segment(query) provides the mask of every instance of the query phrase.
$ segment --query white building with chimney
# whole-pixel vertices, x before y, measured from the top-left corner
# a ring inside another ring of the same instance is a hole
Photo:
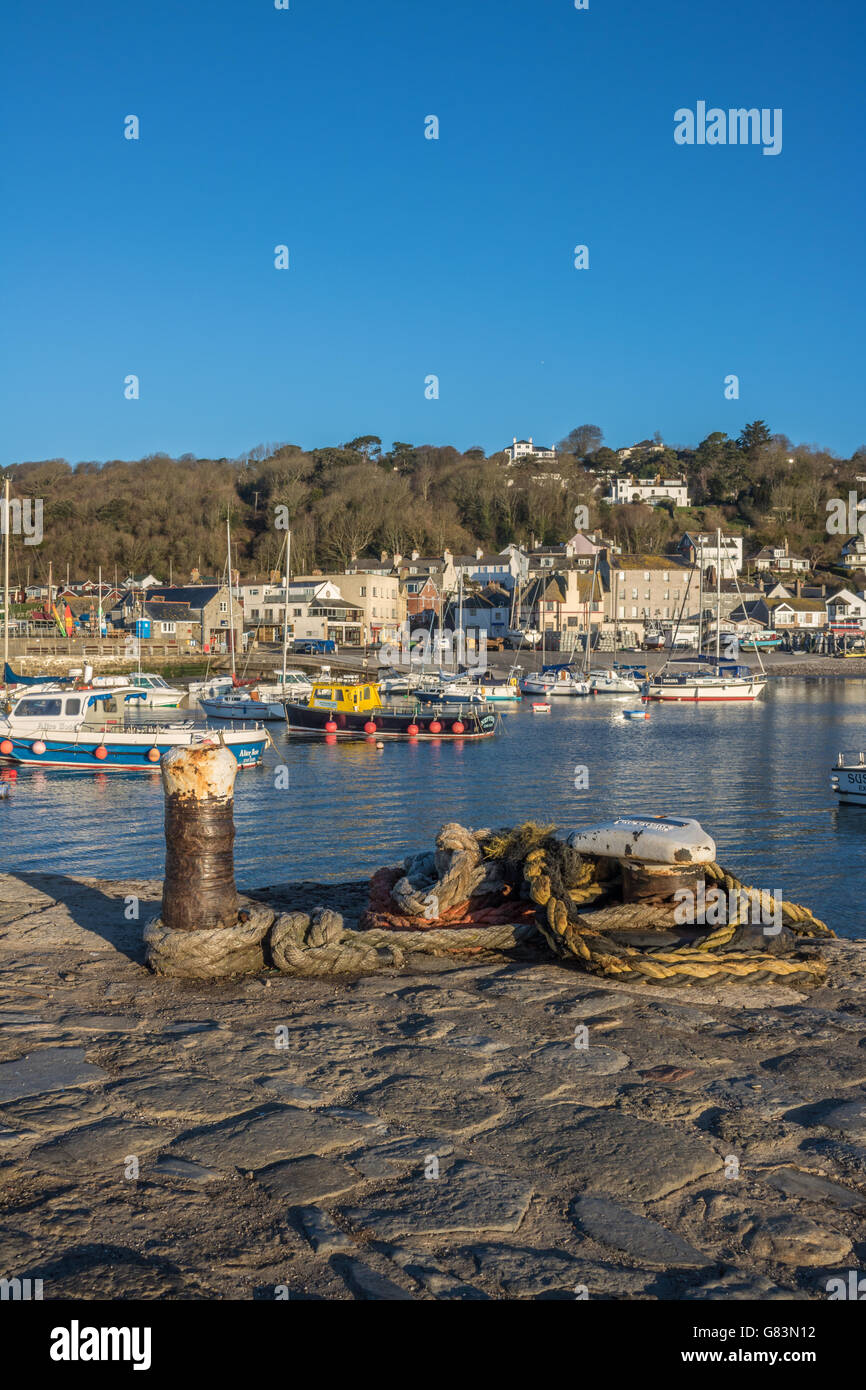
[[[660,475],[653,479],[636,479],[631,476],[615,477],[611,482],[611,492],[603,499],[610,504],[643,503],[655,506],[668,500],[678,507],[689,507],[690,503],[686,480],[682,478],[663,479]]]
[[[552,462],[556,461],[556,451],[548,446],[535,445],[531,435],[528,440],[518,440],[515,435],[511,446],[508,446],[504,452],[508,455],[508,466],[512,466],[526,459],[532,459]]]

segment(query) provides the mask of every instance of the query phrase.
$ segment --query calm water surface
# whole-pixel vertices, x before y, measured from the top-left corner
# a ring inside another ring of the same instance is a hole
[[[555,702],[550,715],[534,715],[527,704],[506,717],[502,737],[475,745],[387,743],[383,751],[365,742],[335,745],[289,738],[271,724],[279,756],[268,750],[264,767],[241,771],[236,782],[236,865],[239,885],[252,887],[297,878],[320,880],[361,877],[420,848],[428,848],[443,821],[454,820],[477,827],[538,819],[568,829],[617,815],[694,815],[716,839],[719,860],[749,884],[807,904],[841,935],[866,935],[862,885],[866,860],[866,808],[837,807],[828,782],[837,751],[866,748],[866,682],[777,680],[754,706],[652,707],[650,721],[625,722],[620,712],[631,700],[580,699]],[[9,800],[0,803],[0,866],[7,871],[47,871],[118,878],[160,876],[164,862],[162,789],[159,774],[66,773],[20,770]],[[277,760],[289,768],[289,787],[278,790],[274,771]],[[575,790],[575,768],[588,768],[589,788]]]

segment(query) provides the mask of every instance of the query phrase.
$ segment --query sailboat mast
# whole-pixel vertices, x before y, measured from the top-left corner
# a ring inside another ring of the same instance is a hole
[[[700,656],[703,652],[703,538],[701,534],[699,537],[699,603],[698,626],[699,631],[698,652]]]
[[[720,537],[721,537],[720,529],[717,529],[717,554],[716,567],[717,589],[716,632],[716,662],[718,667],[720,652],[720,615],[721,593],[721,565],[720,561],[721,551]]]
[[[283,693],[285,692],[288,634],[288,618],[290,579],[291,533],[288,529],[286,541],[286,560],[283,631],[282,656],[282,679]]]
[[[587,626],[583,670],[584,678],[588,675],[590,661],[591,631],[592,624],[591,619],[595,597],[598,562],[598,550],[595,551],[594,560],[588,599],[586,618]]]
[[[236,676],[235,649],[235,636],[232,589],[231,554],[230,519],[227,514],[227,563],[228,569],[227,573],[229,596],[230,634],[231,661],[232,677]]]
[[[4,677],[9,658],[10,606],[9,568],[11,519],[10,518],[10,481],[7,477],[5,485],[4,530]]]

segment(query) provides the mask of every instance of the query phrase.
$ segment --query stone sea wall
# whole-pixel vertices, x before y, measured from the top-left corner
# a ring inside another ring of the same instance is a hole
[[[654,987],[595,980],[528,946],[505,958],[409,956],[406,969],[335,983],[276,975],[202,983],[157,978],[143,967],[142,926],[159,912],[161,883],[81,880],[34,873],[0,879],[0,1277],[43,1278],[45,1299],[143,1297],[390,1299],[826,1299],[866,1263],[866,942],[830,941],[828,984],[807,994],[785,986]],[[328,906],[357,921],[368,886],[358,883],[269,889],[255,895],[276,908]]]

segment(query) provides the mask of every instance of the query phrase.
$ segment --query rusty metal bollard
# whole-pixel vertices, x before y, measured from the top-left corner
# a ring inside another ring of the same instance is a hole
[[[212,744],[170,749],[160,762],[165,798],[166,865],[161,918],[168,928],[181,931],[230,927],[238,921],[238,897],[234,879],[233,846],[234,842],[233,793],[237,762],[228,748]]]
[[[233,847],[234,842],[233,789],[238,764],[228,748],[207,741],[169,750],[161,760],[165,804],[166,865],[161,917],[144,928],[147,964],[159,974],[199,978],[212,978],[262,970],[265,966],[265,940],[275,916],[272,910],[253,900],[239,897],[234,880]]]

